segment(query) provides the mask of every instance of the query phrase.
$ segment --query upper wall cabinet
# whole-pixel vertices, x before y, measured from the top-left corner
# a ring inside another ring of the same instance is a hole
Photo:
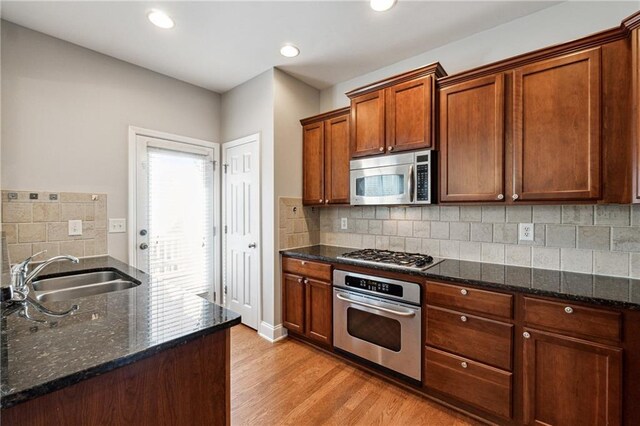
[[[601,138],[601,51],[599,47],[557,58],[539,61],[514,70],[513,123],[514,140],[513,190],[512,199],[524,201],[561,200],[597,200],[601,195],[601,163],[602,159]]]
[[[632,155],[632,104],[631,43],[626,30],[620,27],[578,40],[529,53],[438,80],[440,103],[439,120],[439,166],[440,187],[439,202],[446,203],[626,203],[640,199],[640,154]],[[636,38],[634,56],[639,54],[640,39]],[[640,135],[640,117],[636,108],[637,130]],[[640,98],[640,84],[636,84],[635,96]],[[640,67],[636,67],[636,80],[640,80]],[[632,176],[636,177],[636,190],[632,189]]]
[[[440,201],[445,202],[469,202],[500,201],[504,200],[504,96],[504,78],[502,73],[450,86],[440,92],[440,150],[441,154],[440,171]]]
[[[301,120],[303,127],[303,205],[349,204],[349,161],[350,157],[349,142],[349,121],[349,107]]]
[[[446,75],[440,64],[436,63],[398,76],[383,80],[347,93],[351,101],[351,157],[358,157],[424,148],[433,148],[435,144],[435,79]]]

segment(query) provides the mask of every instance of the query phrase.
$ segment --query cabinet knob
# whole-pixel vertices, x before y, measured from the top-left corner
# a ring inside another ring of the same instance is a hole
[[[568,306],[564,308],[565,313],[570,314],[574,313],[573,312],[573,308],[572,308]]]
[[[304,278],[306,279],[303,280],[304,284],[308,284],[308,279]]]
[[[323,201],[325,200],[321,199],[320,198],[319,203],[323,203]]]
[[[513,200],[517,200],[519,198],[518,194],[513,194],[512,197]]]
[[[306,261],[301,261],[301,265],[306,265]]]
[[[468,293],[469,292],[465,289],[461,289],[460,292],[462,295],[466,296]]]
[[[392,146],[390,146],[386,149],[388,149],[388,151],[393,151],[394,147]]]
[[[323,202],[326,204],[328,204],[329,200],[327,199]]]
[[[465,361],[461,362],[461,367],[466,369],[467,367],[468,369],[468,365],[467,362],[463,362]]]
[[[500,200],[504,199],[504,195],[503,194],[499,194],[497,197],[498,200]]]
[[[302,283],[303,279],[302,281],[302,278],[298,278],[297,281],[298,283]]]
[[[529,339],[531,337],[530,333],[525,331],[523,334],[523,337],[527,339]]]
[[[379,147],[379,152],[383,152],[384,151],[384,147]]]
[[[468,318],[467,317],[463,315],[463,316],[460,317],[460,320],[463,322],[467,322],[468,320]]]

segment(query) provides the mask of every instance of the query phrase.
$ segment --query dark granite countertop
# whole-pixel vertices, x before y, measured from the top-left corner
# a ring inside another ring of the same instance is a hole
[[[151,276],[113,258],[105,256],[82,259],[79,264],[61,262],[48,266],[42,277],[75,271],[117,269],[141,284],[135,288],[61,302],[46,302],[46,307],[54,309],[67,309],[72,303],[79,304],[79,310],[72,316],[56,319],[38,314],[32,307],[28,310],[34,317],[56,321],[45,324],[34,322],[14,314],[2,318],[0,354],[1,372],[1,407],[6,408],[27,400],[40,396],[188,342],[197,338],[239,324],[241,316],[195,295],[187,294],[172,285],[151,278]]]
[[[456,283],[461,283],[490,289],[512,291],[584,302],[599,305],[629,309],[640,310],[640,280],[628,278],[603,276],[570,272],[477,262],[446,259],[435,266],[423,271],[400,271],[406,274]],[[303,259],[324,261],[339,264],[345,264],[364,267],[362,263],[336,258],[344,253],[355,250],[351,248],[318,245],[304,248],[280,250],[283,255]],[[395,272],[399,272],[399,268],[367,265],[366,268]]]

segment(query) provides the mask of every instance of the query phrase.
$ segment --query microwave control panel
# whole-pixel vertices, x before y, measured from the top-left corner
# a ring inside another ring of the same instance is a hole
[[[431,184],[431,151],[416,153],[416,202],[421,203],[427,203],[431,202],[431,196],[430,192]]]

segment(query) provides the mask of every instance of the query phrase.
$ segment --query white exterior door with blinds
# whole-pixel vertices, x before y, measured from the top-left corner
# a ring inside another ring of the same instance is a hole
[[[260,272],[261,259],[260,228],[260,174],[259,135],[250,136],[223,144],[223,166],[226,170],[223,176],[224,200],[223,206],[225,232],[223,236],[225,302],[227,307],[241,315],[243,324],[258,330],[259,303],[261,299]]]
[[[219,274],[219,256],[216,231],[218,221],[219,201],[218,181],[216,167],[219,151],[217,145],[199,141],[191,143],[148,136],[137,134],[136,139],[136,149],[135,230],[135,238],[129,238],[134,245],[136,267],[151,274],[154,281],[168,282],[187,293],[204,295],[213,301]]]

